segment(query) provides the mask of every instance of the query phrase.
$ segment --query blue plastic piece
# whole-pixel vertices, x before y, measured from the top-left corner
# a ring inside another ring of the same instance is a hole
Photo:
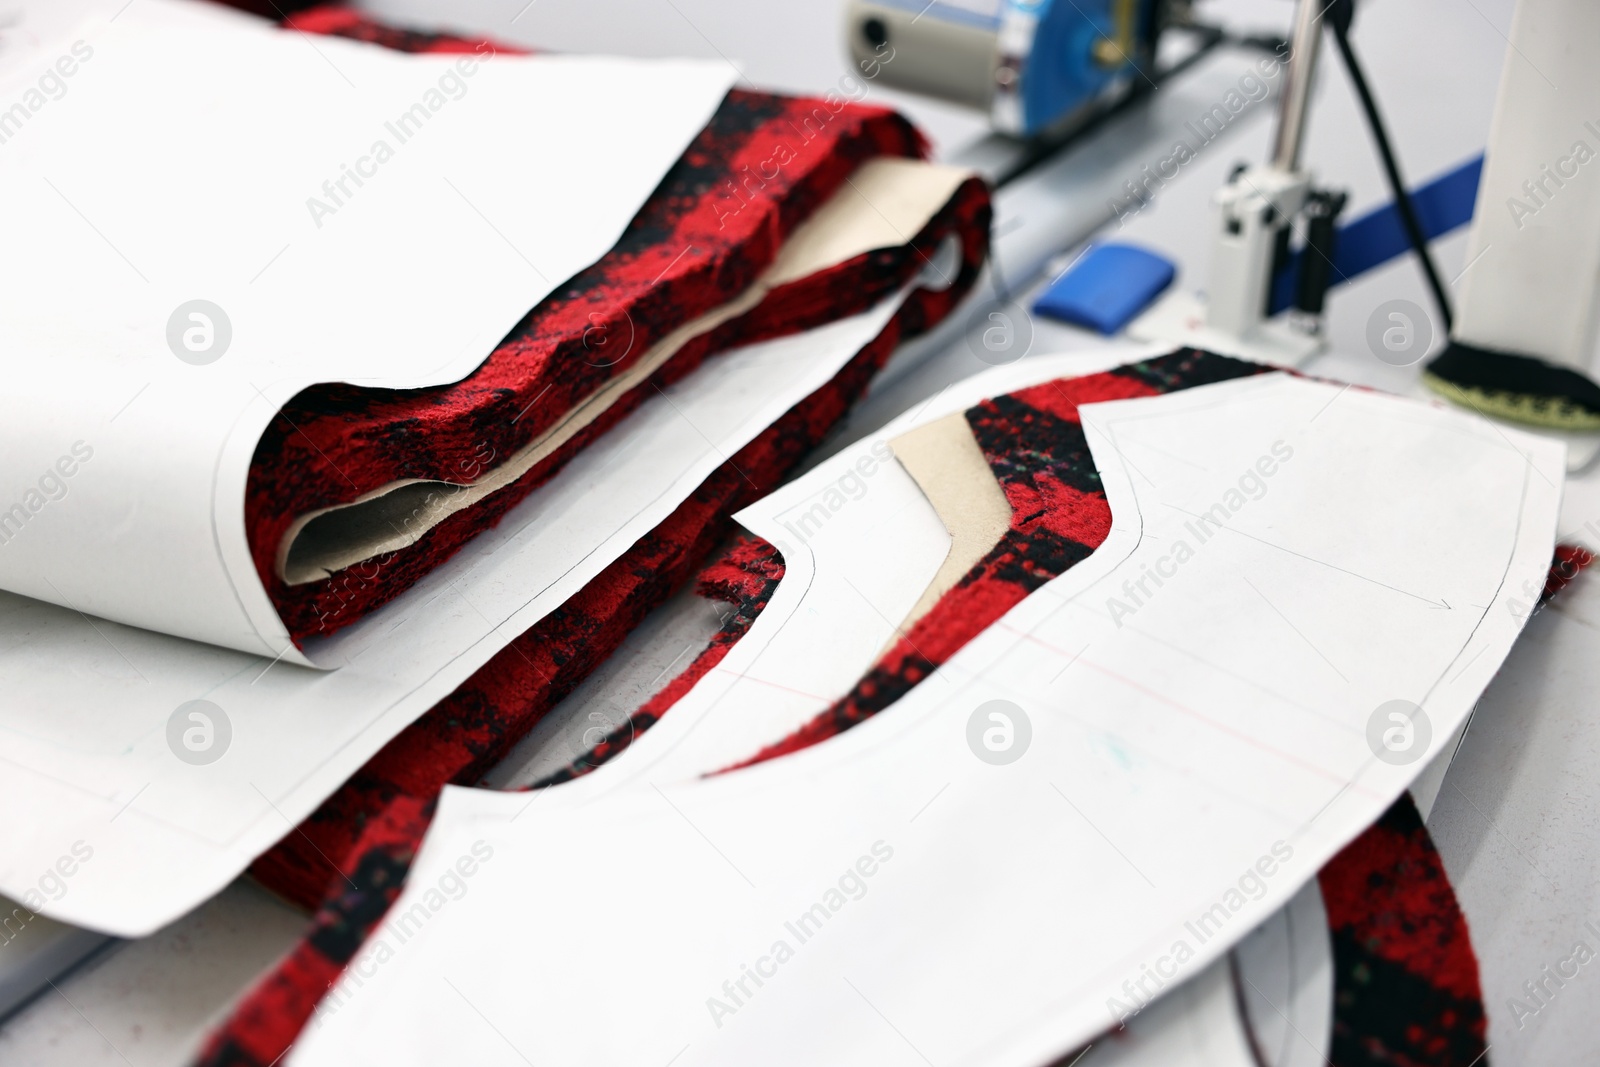
[[[1099,244],[1092,247],[1046,289],[1033,306],[1034,313],[1109,335],[1115,334],[1153,302],[1175,280],[1176,268],[1170,260],[1141,248],[1125,244]]]
[[[1330,285],[1335,287],[1412,250],[1394,203],[1389,203],[1337,229]],[[1426,237],[1431,241],[1469,223],[1473,217],[1484,158],[1480,156],[1412,191],[1411,199]],[[1294,305],[1304,250],[1293,254],[1287,267],[1274,279],[1270,313],[1274,315]]]

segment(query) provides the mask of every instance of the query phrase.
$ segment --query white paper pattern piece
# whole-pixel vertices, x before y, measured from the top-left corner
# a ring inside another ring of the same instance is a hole
[[[245,537],[243,503],[249,461],[263,429],[288,398],[319,381],[402,388],[447,384],[472,372],[525,313],[569,277],[601,258],[716,108],[735,76],[726,63],[566,56],[409,56],[361,43],[217,21],[206,28],[152,28],[138,20],[89,20],[59,43],[73,74],[56,78],[66,90],[29,111],[40,73],[25,64],[0,85],[0,110],[21,99],[25,118],[0,128],[0,201],[7,205],[6,257],[0,263],[0,344],[6,363],[0,426],[0,587],[116,621],[302,664],[255,573]],[[39,68],[53,70],[57,55],[41,49]]]
[[[1260,1065],[1252,1054],[1244,1021],[1239,1014],[1226,960],[1214,963],[1132,1019],[1125,1030],[1100,1037],[1072,1067],[1288,1067],[1274,1061]]]
[[[1334,1028],[1335,984],[1332,936],[1318,880],[1308,882],[1285,907],[1249,934],[1235,949],[1232,958],[1238,969],[1238,996],[1234,999],[1265,1061],[1260,1067],[1327,1067]]]
[[[126,936],[145,935],[213,894],[318,805],[392,737],[454,689],[499,650],[571,596],[674,510],[709,474],[801,399],[818,389],[885,327],[904,293],[866,313],[796,336],[725,353],[639,408],[622,429],[595,442],[491,529],[370,619],[378,624],[330,637],[325,654],[341,668],[324,673],[85,617],[66,609],[0,592],[0,764],[0,893],[18,898],[78,840],[94,850],[59,899],[45,899],[37,910],[58,919]],[[198,698],[220,707],[230,724],[214,762],[194,767],[175,757],[185,731],[205,729],[177,712]]]
[[[0,80],[8,84],[13,77],[34,82],[57,63],[64,51],[69,54],[72,43],[115,21],[125,27],[160,30],[189,29],[252,30],[259,33],[278,32],[276,25],[260,17],[207,0],[153,0],[126,5],[125,0],[0,0]],[[56,77],[42,86],[47,101],[71,92],[71,85],[56,67]]]
[[[293,1058],[295,1064],[478,1062],[875,1065],[900,1062],[1038,1067],[1111,1026],[1128,982],[1152,967],[1181,981],[1218,959],[1382,814],[1462,720],[1521,630],[1510,602],[1525,582],[1543,581],[1553,546],[1563,459],[1561,446],[1412,401],[1274,374],[1150,398],[1089,405],[1080,409],[1116,522],[1102,548],[1007,614],[899,703],[844,735],[791,756],[711,779],[634,781],[580,804],[448,788],[406,893]],[[1003,766],[980,758],[971,732],[997,700],[1027,746]],[[1395,699],[1419,703],[1431,724],[1406,747],[1382,743],[1382,706]]]

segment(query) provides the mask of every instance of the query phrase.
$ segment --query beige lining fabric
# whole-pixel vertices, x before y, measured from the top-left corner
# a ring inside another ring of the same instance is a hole
[[[981,450],[964,415],[958,412],[911,430],[890,442],[897,459],[919,486],[951,536],[951,547],[943,564],[899,628],[898,634],[904,635],[997,544],[1009,528],[1013,510]]]
[[[285,534],[276,559],[279,576],[292,585],[316,581],[365,560],[411,546],[436,524],[511,484],[595,420],[623,395],[642,383],[689,341],[756,307],[775,288],[819,272],[873,250],[907,244],[950,199],[971,173],[964,169],[905,159],[885,158],[866,161],[834,196],[796,229],[766,272],[744,294],[672,331],[633,365],[579,403],[551,428],[476,481],[466,483],[413,479],[395,481],[352,502],[300,515]]]

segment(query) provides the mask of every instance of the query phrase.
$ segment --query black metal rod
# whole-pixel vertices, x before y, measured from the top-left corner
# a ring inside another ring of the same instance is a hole
[[[1436,303],[1447,335],[1453,331],[1453,314],[1448,294],[1434,262],[1423,230],[1408,191],[1375,99],[1349,39],[1349,11],[1342,13],[1334,11],[1328,20],[1344,63],[1359,97],[1373,137],[1376,142],[1401,222],[1416,253]]]

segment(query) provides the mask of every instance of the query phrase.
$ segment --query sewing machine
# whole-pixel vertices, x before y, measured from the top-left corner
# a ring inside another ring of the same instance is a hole
[[[1157,39],[1174,14],[1163,0],[961,0],[923,5],[919,0],[853,0],[846,15],[846,33],[851,55],[858,65],[878,63],[893,54],[894,64],[882,64],[886,84],[980,109],[989,115],[995,129],[1020,138],[1063,136],[1123,97],[1154,83],[1141,83],[1155,55]]]

